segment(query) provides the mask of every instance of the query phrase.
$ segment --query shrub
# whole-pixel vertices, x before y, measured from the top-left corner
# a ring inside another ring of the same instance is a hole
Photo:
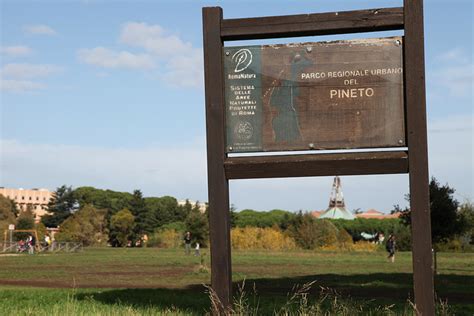
[[[353,240],[350,234],[344,229],[340,229],[338,235],[338,245],[341,250],[344,250],[349,251],[353,249],[353,244],[354,246]]]
[[[363,252],[374,252],[380,250],[380,246],[374,243],[365,241],[359,241],[355,243],[354,242],[353,249],[354,251]]]
[[[273,228],[244,227],[246,228],[234,228],[231,232],[231,238],[232,248],[240,250],[253,249],[280,250],[296,249],[296,243],[292,238],[282,233],[279,229]]]
[[[445,242],[439,243],[434,244],[434,249],[435,247],[436,251],[443,252],[459,252],[463,250],[461,241],[458,239],[452,239],[450,240]]]
[[[317,249],[326,246],[337,245],[339,231],[334,224],[325,219],[316,219],[309,214],[299,214],[289,230],[289,234],[294,238],[298,246],[304,249]]]
[[[397,251],[410,251],[411,249],[411,230],[409,226],[402,225],[398,225],[400,226],[397,226],[394,232],[393,232],[396,238],[396,247]],[[388,235],[386,235],[386,240],[388,239]]]
[[[153,233],[148,242],[149,247],[172,248],[177,248],[181,246],[182,242],[182,233],[177,231],[174,229],[161,229]]]
[[[361,233],[363,232],[371,234],[382,232],[386,236],[393,233],[401,227],[404,227],[400,219],[373,219],[357,218],[353,220],[336,219],[338,220],[330,220],[336,227],[345,229],[352,237],[354,241],[362,240]]]

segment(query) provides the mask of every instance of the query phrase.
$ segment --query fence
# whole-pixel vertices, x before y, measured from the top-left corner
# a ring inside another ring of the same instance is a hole
[[[83,250],[83,244],[79,242],[54,242],[50,245],[42,244],[37,244],[35,247],[35,252],[48,252],[52,253],[59,252],[78,252]],[[17,253],[28,252],[28,248],[18,242],[0,242],[0,253]]]

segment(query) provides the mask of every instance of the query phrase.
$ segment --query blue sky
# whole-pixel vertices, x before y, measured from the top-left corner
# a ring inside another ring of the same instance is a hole
[[[324,12],[383,7],[402,6],[400,1],[109,1],[1,1],[0,77],[1,81],[0,128],[0,187],[44,187],[53,189],[63,184],[76,186],[88,185],[116,190],[129,191],[139,188],[148,196],[173,195],[180,199],[207,200],[201,10],[203,6],[222,6],[225,18]],[[473,5],[471,0],[425,0],[425,37],[430,173],[443,183],[448,183],[457,189],[457,197],[460,201],[473,198]],[[231,181],[231,201],[237,208],[311,210],[326,209],[332,178],[315,178]],[[343,188],[349,208],[390,210],[393,204],[406,204],[403,198],[408,191],[408,177],[404,175],[343,177]],[[399,34],[395,31],[382,34],[358,34],[338,38],[372,37]],[[333,37],[274,40],[296,42],[326,40]],[[270,41],[251,41],[244,44],[262,44]]]

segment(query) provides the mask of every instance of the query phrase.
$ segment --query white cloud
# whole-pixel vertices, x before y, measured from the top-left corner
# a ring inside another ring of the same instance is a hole
[[[428,121],[428,140],[429,160],[430,174],[435,177],[442,183],[448,183],[456,189],[456,198],[461,201],[467,198],[473,199],[474,195],[474,167],[473,160],[474,151],[473,139],[474,141],[473,129],[474,117],[470,114],[468,115],[450,116]]]
[[[437,67],[429,74],[434,84],[446,90],[451,95],[457,97],[467,97],[472,95],[474,75],[474,65],[472,61],[472,57],[468,56],[464,49],[458,47],[445,52],[435,57],[435,60],[438,61]]]
[[[164,82],[172,86],[185,87],[201,87],[203,83],[203,65],[202,50],[183,40],[177,35],[171,34],[159,25],[151,25],[139,22],[128,22],[122,25],[121,31],[119,37],[119,43],[144,50],[142,54],[136,54],[126,51],[120,52],[103,47],[97,47],[93,49],[81,49],[78,54],[80,60],[87,63],[106,68],[150,69],[156,66],[163,72],[148,73],[150,78],[158,78]]]
[[[0,140],[0,176],[0,184],[5,186],[22,187],[44,187],[55,188],[63,184],[68,184],[76,187],[86,185],[117,190],[131,191],[138,188],[143,190],[146,195],[163,195],[168,194],[183,198],[188,197],[197,200],[206,200],[206,163],[205,146],[201,141],[180,147],[115,148],[64,145],[32,144],[24,143],[12,140]]]
[[[129,22],[123,25],[120,37],[120,42],[126,44],[143,48],[149,52],[161,57],[188,55],[193,48],[191,44],[185,42],[175,35],[168,35],[162,27],[158,25],[149,25],[145,23]]]
[[[27,33],[37,35],[56,35],[57,33],[54,29],[49,26],[42,24],[38,24],[40,25],[28,25],[23,27],[23,30]]]
[[[119,52],[102,47],[98,47],[91,49],[83,49],[79,50],[78,55],[79,59],[83,62],[89,64],[106,68],[117,68],[140,69],[150,69],[155,67],[155,64],[152,58],[146,54],[135,54],[125,51],[121,51]]]
[[[437,84],[442,86],[446,88],[451,95],[459,97],[463,97],[472,95],[473,88],[474,72],[474,65],[471,63],[463,65],[455,66],[451,66],[445,67],[439,70],[434,72],[433,78]]]
[[[473,127],[474,117],[471,115],[458,115],[454,116],[451,116],[440,118],[435,119],[428,121],[428,133],[447,133],[454,132],[471,131],[472,133]]]
[[[442,53],[437,56],[436,55],[436,60],[443,62],[455,63],[459,63],[464,64],[469,62],[469,59],[467,54],[464,49],[463,49],[459,47],[455,47],[448,51]]]
[[[45,77],[62,71],[63,69],[59,66],[48,64],[40,64],[18,63],[11,63],[6,65],[2,68],[1,73],[2,77],[16,79],[28,79],[32,78]]]
[[[47,86],[45,84],[24,80],[14,80],[4,79],[0,78],[0,91],[18,93],[28,92],[36,90],[43,89]]]
[[[32,52],[31,48],[24,46],[19,45],[17,46],[2,46],[0,49],[0,53],[11,57],[20,57],[30,55]]]
[[[202,51],[198,49],[193,49],[190,55],[183,55],[174,57],[169,60],[166,66],[167,70],[161,78],[166,81],[175,86],[191,87],[202,86],[204,78],[203,77],[203,62]]]

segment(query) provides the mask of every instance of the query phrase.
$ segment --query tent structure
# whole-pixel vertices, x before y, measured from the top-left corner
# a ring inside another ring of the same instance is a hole
[[[356,218],[351,212],[346,209],[343,195],[342,190],[340,177],[336,176],[334,180],[330,197],[329,205],[328,209],[319,216],[319,218],[340,219],[352,220]]]

